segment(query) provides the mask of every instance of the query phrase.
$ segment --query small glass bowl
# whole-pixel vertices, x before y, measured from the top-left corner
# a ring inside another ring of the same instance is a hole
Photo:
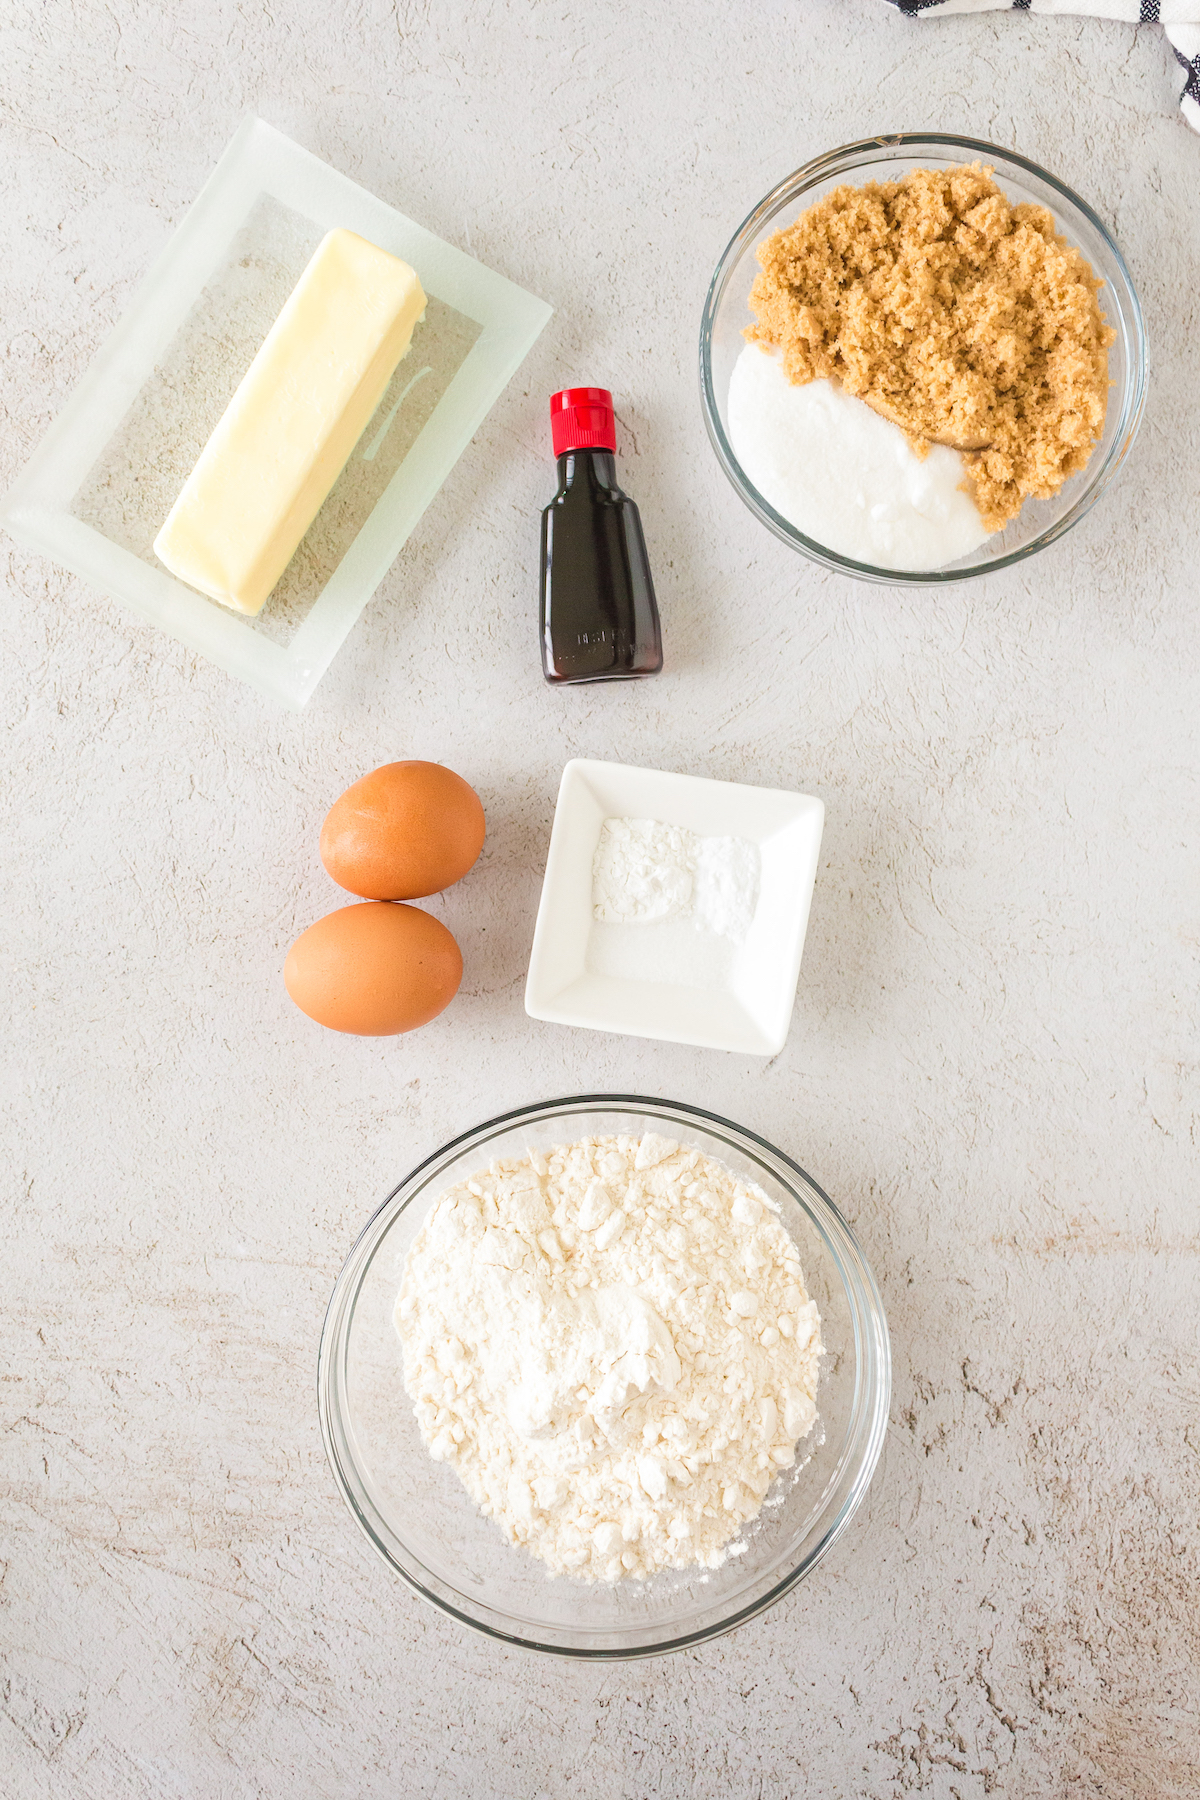
[[[1141,307],[1124,259],[1100,217],[1078,195],[1032,161],[989,143],[950,135],[896,134],[848,145],[816,159],[782,181],[758,204],[733,237],[716,268],[705,303],[700,333],[700,384],[706,427],[722,468],[748,507],[777,537],[825,567],[880,584],[933,584],[960,581],[1015,564],[1058,539],[1088,512],[1111,481],[1135,439],[1145,402],[1147,345]],[[1081,252],[1104,283],[1098,302],[1117,336],[1109,349],[1110,394],[1104,431],[1084,470],[1068,480],[1051,500],[1027,499],[1018,516],[971,554],[935,571],[902,572],[858,562],[809,538],[774,510],[744,473],[731,446],[727,428],[727,398],[732,369],[744,345],[743,328],[754,321],[747,302],[758,269],[756,246],[838,185],[898,179],[914,168],[941,168],[977,161],[991,166],[998,184],[1012,201],[1036,203],[1052,212],[1058,231]]]
[[[565,1098],[505,1114],[450,1142],[405,1178],[362,1232],[334,1286],[322,1336],[317,1379],[324,1441],[338,1485],[358,1524],[392,1568],[419,1593],[454,1617],[495,1638],[554,1655],[613,1660],[663,1654],[715,1637],[763,1612],[811,1571],[844,1530],[867,1490],[882,1447],[890,1395],[890,1345],[880,1295],[855,1236],[832,1203],[792,1161],[754,1134],[698,1108],[632,1095]],[[611,1585],[554,1576],[526,1550],[513,1547],[478,1510],[451,1467],[429,1457],[404,1386],[401,1346],[392,1317],[406,1255],[441,1192],[496,1159],[519,1157],[591,1134],[640,1134],[655,1130],[703,1151],[767,1192],[798,1245],[808,1290],[820,1308],[824,1346],[816,1426],[798,1448],[797,1465],[776,1478],[760,1516],[742,1530],[745,1549],[716,1570],[671,1571]]]

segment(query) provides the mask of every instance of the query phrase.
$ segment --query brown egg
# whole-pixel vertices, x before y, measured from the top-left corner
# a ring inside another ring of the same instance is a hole
[[[312,1019],[334,1030],[361,1035],[390,1035],[409,1031],[430,1021],[448,1005],[460,986],[463,967],[461,952],[453,936],[436,918],[416,907],[383,903],[349,904],[319,920],[292,943],[283,974],[291,999]]]
[[[348,891],[371,899],[404,900],[430,896],[460,880],[479,857],[485,834],[485,817],[479,798],[466,781],[442,765],[420,761],[405,761],[382,766],[353,785],[337,800],[324,821],[320,839],[320,857],[331,878]]]

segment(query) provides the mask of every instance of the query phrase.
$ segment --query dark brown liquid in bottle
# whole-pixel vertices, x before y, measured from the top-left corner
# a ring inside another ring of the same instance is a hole
[[[541,582],[541,634],[543,669],[548,682],[567,683],[636,678],[657,673],[663,664],[661,630],[638,508],[617,486],[614,455],[608,450],[578,448],[557,457],[559,490],[542,515]]]

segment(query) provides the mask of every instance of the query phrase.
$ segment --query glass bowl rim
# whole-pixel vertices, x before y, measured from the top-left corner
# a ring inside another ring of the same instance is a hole
[[[946,585],[987,575],[1012,566],[1059,539],[1088,513],[1115,476],[1137,437],[1146,402],[1148,345],[1143,310],[1125,258],[1099,214],[1077,192],[1033,160],[1000,145],[955,134],[895,132],[849,143],[817,156],[779,181],[747,215],[720,256],[706,294],[699,338],[699,375],[703,415],[708,436],[726,477],[753,515],[780,539],[825,568],[880,585],[909,586]],[[810,538],[775,511],[742,470],[722,425],[712,380],[711,339],[716,314],[733,271],[768,216],[831,174],[845,174],[922,146],[949,147],[1022,169],[1055,191],[1086,217],[1100,236],[1122,282],[1130,316],[1128,326],[1121,306],[1114,324],[1124,337],[1128,364],[1120,415],[1113,441],[1089,483],[1066,512],[1026,544],[984,562],[947,570],[911,571],[884,569],[847,557]]]
[[[317,1366],[318,1410],[326,1456],[338,1490],[360,1529],[391,1570],[421,1597],[466,1626],[493,1639],[531,1651],[583,1661],[627,1661],[668,1654],[717,1638],[763,1614],[809,1574],[844,1533],[869,1490],[884,1445],[891,1395],[890,1337],[879,1286],[855,1233],[829,1195],[791,1158],[760,1134],[710,1110],[685,1102],[630,1093],[584,1093],[565,1096],[512,1109],[456,1135],[413,1167],[378,1206],[356,1238],[336,1278],[324,1317]],[[855,1386],[851,1409],[854,1473],[831,1521],[823,1528],[813,1548],[763,1594],[720,1620],[683,1633],[625,1647],[558,1644],[504,1629],[453,1604],[397,1562],[364,1511],[344,1466],[334,1427],[341,1414],[337,1377],[345,1360],[356,1303],[377,1249],[392,1224],[423,1189],[436,1166],[444,1167],[467,1147],[482,1146],[502,1132],[559,1115],[598,1110],[633,1112],[723,1129],[758,1150],[816,1228],[837,1269],[847,1300],[856,1352]],[[829,1217],[823,1219],[806,1203],[805,1189]]]

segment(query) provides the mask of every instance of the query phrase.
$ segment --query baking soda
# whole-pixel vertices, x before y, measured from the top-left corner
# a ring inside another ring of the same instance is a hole
[[[587,967],[592,973],[629,979],[711,987],[724,984],[731,975],[736,951],[749,935],[758,899],[761,860],[755,843],[729,836],[705,837],[681,827],[653,819],[605,819],[593,861],[593,927],[588,944]]]

